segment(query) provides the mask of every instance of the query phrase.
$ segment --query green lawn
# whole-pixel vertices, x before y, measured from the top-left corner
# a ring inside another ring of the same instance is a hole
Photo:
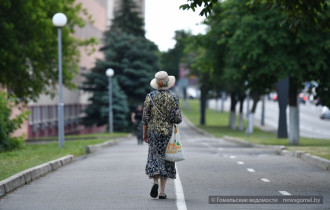
[[[68,139],[100,139],[113,137],[117,138],[118,137],[123,137],[128,135],[128,133],[122,132],[116,132],[111,135],[107,132],[105,133],[101,132],[103,133],[93,133],[89,134],[75,135],[66,135],[65,138]],[[44,137],[28,139],[31,140],[38,140],[42,141],[53,140],[59,138],[56,136],[52,136],[48,137]]]
[[[228,125],[229,117],[229,112],[216,112],[215,110],[207,109],[206,114],[206,125],[201,127],[200,123],[200,104],[199,100],[189,100],[189,110],[182,109],[184,114],[192,123],[196,125],[200,128],[204,130],[217,137],[230,136],[243,139],[253,143],[268,145],[284,145],[290,150],[302,150],[318,156],[330,159],[330,140],[326,140],[309,138],[300,138],[300,145],[296,146],[291,146],[288,139],[277,139],[276,133],[268,132],[263,131],[256,127],[254,128],[254,132],[251,136],[247,136],[246,132],[235,130],[231,130]]]
[[[112,137],[110,138],[108,134],[103,134],[105,138],[101,139],[87,140],[82,140],[66,141],[63,149],[59,148],[58,142],[53,142],[45,144],[29,144],[20,149],[8,152],[0,153],[0,181],[19,172],[29,168],[61,157],[67,155],[71,154],[75,156],[85,155],[85,147],[88,145],[99,144],[114,138]],[[127,136],[129,133],[114,133],[113,137],[123,136]],[[102,134],[87,134],[92,137],[97,137],[102,136]]]

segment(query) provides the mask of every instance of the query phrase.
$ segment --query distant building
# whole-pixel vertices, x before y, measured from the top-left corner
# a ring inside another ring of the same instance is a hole
[[[20,135],[24,134],[28,138],[51,136],[56,136],[58,131],[57,128],[57,121],[58,94],[53,99],[45,95],[41,95],[37,102],[30,102],[28,105],[32,113],[29,117],[29,120],[23,124],[22,128],[16,132],[16,135]],[[77,28],[75,35],[78,38],[83,38],[97,37],[101,44],[96,48],[100,48],[103,44],[103,34],[110,26],[114,11],[119,4],[121,0],[76,0],[77,3],[82,3],[83,7],[86,8],[94,21],[92,24],[87,20],[84,28]],[[80,120],[79,120],[83,115],[83,110],[87,105],[90,94],[79,89],[69,90],[63,87],[64,116],[65,132],[67,134],[78,134],[105,131],[105,126],[99,127],[95,126],[87,128],[79,124]],[[97,49],[93,54],[89,55],[84,48],[80,48],[81,60],[79,64],[80,68],[80,72],[73,80],[79,88],[82,84],[84,79],[81,75],[81,73],[88,73],[93,66],[94,68],[95,60],[103,58],[103,54]],[[145,13],[145,0],[134,0],[141,9],[141,14],[144,19]],[[58,93],[58,89],[54,92]]]

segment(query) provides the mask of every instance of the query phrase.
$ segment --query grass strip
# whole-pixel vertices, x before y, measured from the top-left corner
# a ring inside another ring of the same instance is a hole
[[[88,139],[96,139],[111,138],[116,137],[114,138],[120,137],[124,137],[128,135],[128,133],[122,132],[116,132],[111,135],[108,133],[103,133],[104,132],[100,133],[83,134],[79,135],[66,135],[65,138],[68,139],[75,139],[79,140]],[[29,141],[47,141],[56,140],[59,138],[56,136],[51,136],[49,137],[45,137],[33,138],[26,140]]]
[[[243,139],[250,142],[259,144],[268,145],[284,145],[290,150],[301,150],[330,160],[330,140],[322,139],[309,138],[301,137],[299,145],[293,145],[295,146],[289,144],[289,139],[277,139],[276,133],[263,131],[258,128],[259,127],[254,127],[254,133],[249,136],[243,131],[235,130],[230,129],[228,125],[229,119],[229,112],[224,112],[216,111],[212,109],[206,109],[206,125],[200,125],[200,100],[189,100],[189,109],[184,109],[182,110],[184,114],[193,124],[211,134],[217,137],[221,138],[225,135]],[[244,121],[244,125],[246,126],[248,122]],[[238,116],[237,121],[238,123]]]
[[[34,144],[24,145],[22,148],[12,151],[0,153],[0,180],[5,179],[19,172],[24,170],[44,163],[61,157],[67,155],[71,154],[77,157],[85,154],[85,146],[90,145],[99,144],[112,139],[108,137],[103,139],[87,140],[80,140],[66,141],[63,148],[59,148],[58,142],[53,142],[45,144]],[[127,136],[127,134],[121,133],[122,136]],[[100,136],[100,133],[95,135]]]

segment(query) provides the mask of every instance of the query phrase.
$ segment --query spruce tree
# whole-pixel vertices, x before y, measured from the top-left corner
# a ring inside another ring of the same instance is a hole
[[[130,0],[122,0],[118,10],[117,9],[114,13],[114,19],[112,20],[112,24],[110,28],[111,33],[112,32],[123,32],[134,35],[135,36],[144,36],[145,34],[144,25],[144,21],[142,17],[141,18],[140,8],[138,8],[134,1]]]
[[[93,92],[93,96],[89,99],[90,103],[85,110],[86,115],[83,119],[83,124],[87,126],[91,126],[95,124],[99,126],[108,124],[109,108],[109,104],[108,79],[105,74],[106,68],[103,67],[103,61],[98,61],[96,65],[92,70],[92,73],[83,75],[87,78],[85,80],[83,90]],[[112,99],[113,97],[112,106],[114,116],[113,117],[114,124],[113,122],[114,129],[119,131],[124,130],[128,125],[126,118],[128,113],[128,109],[127,100],[125,93],[121,90],[118,84],[116,76],[112,80]]]
[[[159,69],[158,64],[158,53],[159,55],[158,47],[151,41],[145,38],[144,22],[140,14],[139,9],[132,0],[123,0],[119,6],[112,21],[112,25],[109,30],[105,33],[105,45],[103,49],[105,56],[105,64],[115,70],[115,74],[118,80],[119,85],[127,96],[129,105],[132,110],[139,104],[142,104],[147,93],[151,91],[150,82],[154,75]]]
[[[95,123],[102,125],[107,123],[107,109],[108,105],[107,101],[108,95],[107,88],[108,80],[105,74],[106,69],[111,68],[115,71],[113,87],[114,109],[114,126],[120,125],[121,130],[127,128],[129,120],[128,104],[131,110],[135,109],[138,104],[142,104],[147,93],[151,91],[150,81],[158,70],[158,49],[156,45],[145,37],[144,22],[135,3],[131,0],[123,0],[119,6],[112,21],[112,25],[109,30],[105,32],[104,46],[101,50],[104,54],[104,60],[98,60],[95,67],[92,70],[90,74],[85,74],[86,80],[83,89],[87,91],[92,91],[93,95],[90,99],[91,103],[86,109],[86,116],[83,120],[85,125],[91,125]]]
[[[121,33],[120,36],[112,34],[108,37],[105,52],[106,59],[105,63],[115,70],[115,75],[118,80],[120,86],[127,96],[129,105],[133,108],[135,106],[142,103],[147,93],[151,91],[150,82],[158,68],[157,65],[157,47],[151,42],[143,37],[138,37],[125,33]]]

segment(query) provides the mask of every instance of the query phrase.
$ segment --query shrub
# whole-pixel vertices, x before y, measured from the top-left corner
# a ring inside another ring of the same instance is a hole
[[[18,115],[14,117],[11,117],[12,113],[12,110],[15,105],[16,100],[18,99],[13,96],[8,96],[8,94],[0,91],[0,152],[11,150],[21,147],[23,144],[23,138],[21,137],[13,137],[11,136],[13,132],[17,129],[21,127],[23,121],[27,119],[29,112],[27,111],[23,111]]]

